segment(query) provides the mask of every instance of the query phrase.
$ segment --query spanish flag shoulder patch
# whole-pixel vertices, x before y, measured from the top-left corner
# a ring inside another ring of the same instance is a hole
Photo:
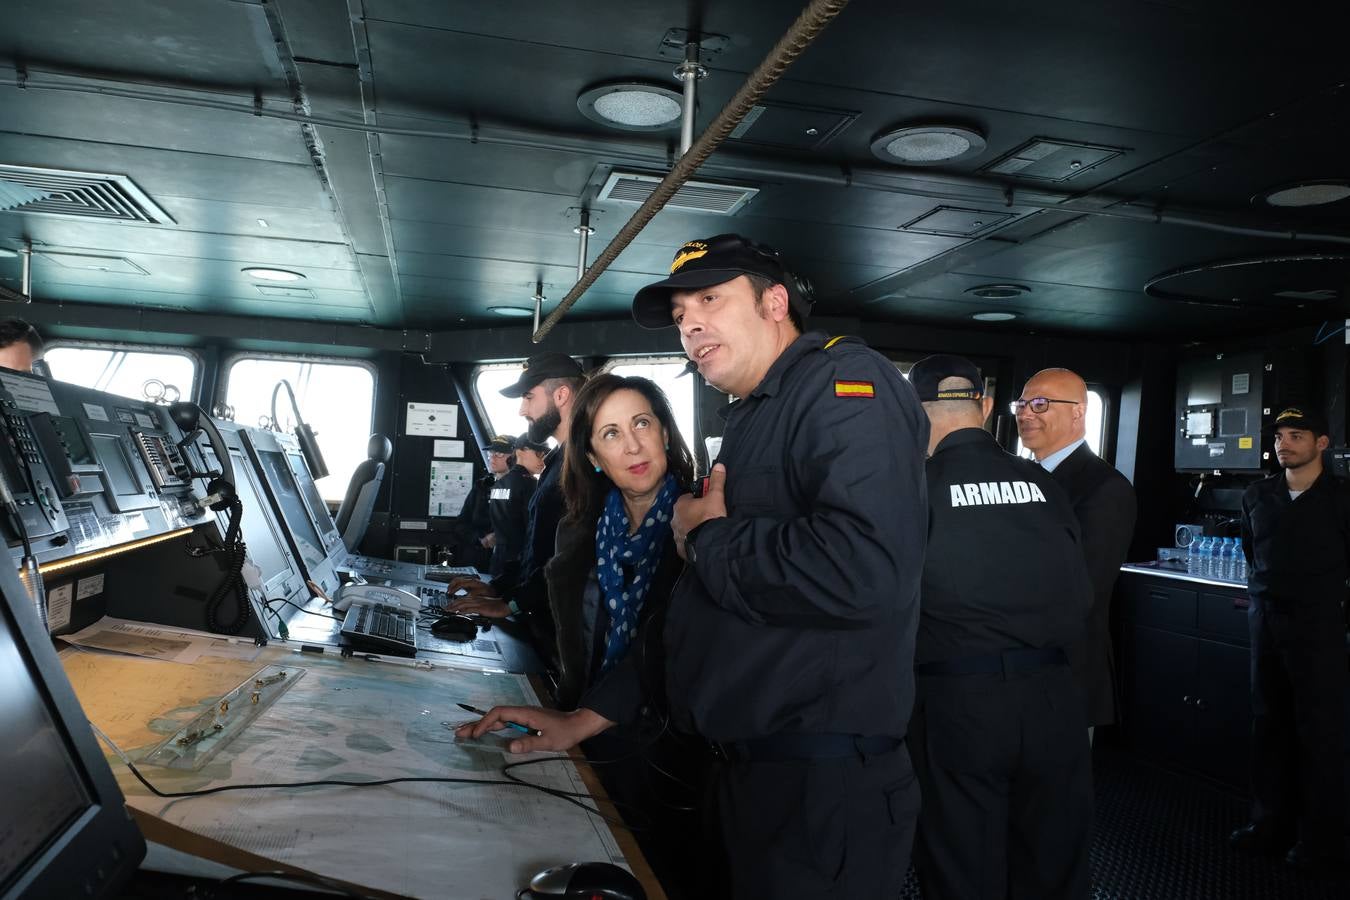
[[[835,397],[860,398],[874,399],[875,393],[873,382],[869,381],[837,381],[834,382]]]

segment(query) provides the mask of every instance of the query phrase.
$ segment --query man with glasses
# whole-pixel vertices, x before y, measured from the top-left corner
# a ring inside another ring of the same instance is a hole
[[[1083,378],[1068,369],[1050,368],[1034,374],[1012,406],[1022,443],[1069,496],[1081,530],[1083,553],[1093,587],[1093,603],[1087,618],[1085,635],[1068,647],[1071,666],[1086,697],[1090,741],[1094,726],[1114,724],[1117,713],[1113,658],[1109,631],[1110,603],[1114,584],[1129,548],[1137,512],[1133,486],[1120,472],[1093,453],[1086,443],[1087,388]]]
[[[1078,524],[1067,496],[1043,468],[1003,451],[983,426],[993,406],[977,367],[961,357],[938,355],[919,361],[908,375],[931,422],[927,466],[929,523],[915,655],[916,699],[908,736],[923,799],[919,818],[918,867],[924,900],[1003,900],[1008,897],[1079,900],[1088,896],[1093,793],[1089,746],[1080,739],[1086,725],[1082,695],[1069,668],[1065,648],[1082,635],[1093,591],[1081,554]]]

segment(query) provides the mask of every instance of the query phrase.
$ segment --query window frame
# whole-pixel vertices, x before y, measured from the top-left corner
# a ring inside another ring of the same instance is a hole
[[[366,369],[372,377],[372,387],[370,411],[370,421],[372,430],[375,424],[376,402],[379,386],[379,375],[377,365],[367,360],[349,357],[309,354],[241,350],[225,354],[221,360],[215,393],[211,401],[211,410],[223,407],[227,402],[229,383],[233,367],[237,362],[247,359],[356,366]],[[255,423],[239,423],[235,423],[248,427],[263,427]]]
[[[468,389],[474,408],[473,412],[483,431],[484,441],[491,440],[497,433],[516,435],[525,430],[523,420],[513,429],[498,431],[498,426],[492,422],[478,387],[478,378],[482,372],[490,370],[514,370],[520,373],[525,358],[514,360],[498,360],[474,365],[469,371]]]
[[[193,381],[181,399],[195,402],[202,386],[205,360],[201,353],[195,348],[186,346],[167,348],[160,345],[141,344],[133,342],[58,338],[44,342],[43,359],[50,350],[66,348],[75,349],[102,350],[116,352],[134,352],[155,355],[175,355],[188,357],[193,362]],[[53,374],[55,380],[62,380]]]

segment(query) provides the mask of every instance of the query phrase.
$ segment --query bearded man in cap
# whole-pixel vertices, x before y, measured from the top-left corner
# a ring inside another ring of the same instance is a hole
[[[1242,501],[1242,546],[1249,565],[1252,702],[1252,821],[1229,836],[1233,847],[1252,853],[1283,853],[1290,866],[1309,869],[1340,869],[1344,863],[1344,835],[1346,823],[1344,714],[1347,686],[1345,597],[1350,568],[1350,489],[1323,467],[1322,454],[1329,442],[1327,425],[1321,416],[1296,407],[1280,411],[1274,423],[1274,448],[1281,471],[1247,488]]]
[[[518,381],[500,390],[502,396],[521,399],[520,414],[530,425],[526,436],[537,446],[552,436],[559,444],[545,456],[545,466],[528,504],[528,516],[518,573],[512,578],[509,572],[489,585],[476,579],[454,579],[448,591],[468,590],[468,595],[450,604],[453,611],[502,618],[513,615],[527,619],[537,652],[546,660],[555,661],[557,655],[555,631],[543,568],[554,553],[557,528],[564,511],[560,482],[563,456],[575,398],[586,379],[579,363],[562,353],[544,353],[528,358]]]
[[[930,509],[916,652],[917,698],[908,736],[924,797],[919,819],[918,868],[925,900],[1004,900],[1009,897],[1080,900],[1089,896],[1089,852],[1093,811],[1092,773],[1082,693],[1070,669],[1066,648],[1083,633],[1093,591],[1081,550],[1079,527],[1068,497],[1044,468],[1003,451],[983,426],[993,406],[978,369],[964,358],[938,354],[917,362],[908,375],[931,422],[927,474]]]

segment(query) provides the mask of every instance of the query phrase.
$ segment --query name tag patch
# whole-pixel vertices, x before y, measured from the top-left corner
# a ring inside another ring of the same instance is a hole
[[[511,488],[493,488],[490,492],[490,500],[509,500],[511,495]]]
[[[949,484],[951,507],[1031,503],[1048,501],[1037,484],[1023,481]]]
[[[834,381],[835,397],[865,398],[869,399],[874,398],[875,393],[873,383],[869,381]]]

